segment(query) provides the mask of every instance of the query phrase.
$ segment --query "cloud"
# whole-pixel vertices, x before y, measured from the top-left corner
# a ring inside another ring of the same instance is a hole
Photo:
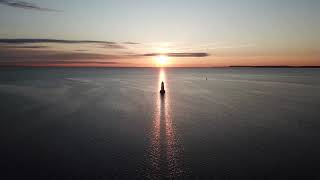
[[[74,51],[82,52],[89,51],[85,49],[78,49]]]
[[[117,49],[126,49],[128,48],[122,45],[116,44],[107,44],[102,47],[102,48]]]
[[[53,9],[41,7],[33,3],[23,1],[15,0],[0,0],[0,4],[3,4],[11,7],[27,9],[34,10],[43,11],[60,12],[62,11],[54,9]]]
[[[123,42],[123,44],[136,45],[141,43],[134,42],[131,42],[127,41],[129,42]]]
[[[48,44],[93,44],[101,45],[101,48],[114,49],[127,49],[129,48],[121,43],[120,43],[108,41],[104,41],[84,40],[73,40],[55,39],[0,39],[0,48],[27,48],[31,49],[40,48],[45,48],[50,46],[36,45],[31,45],[34,44],[39,44],[43,43]]]
[[[5,48],[20,49],[36,49],[47,48],[50,46],[39,46],[41,45],[37,46],[9,46],[11,45],[7,46],[9,45],[3,46],[0,45],[0,48]]]
[[[210,55],[207,53],[199,52],[195,52],[193,53],[151,53],[141,55],[143,56],[154,56],[165,55],[171,57],[205,57]]]
[[[74,65],[83,66],[102,65],[117,65],[121,64],[120,62],[110,61],[92,61],[88,60],[80,61],[64,60],[46,61],[35,60],[29,61],[24,61],[21,60],[17,61],[2,61],[0,62],[0,66],[54,66],[58,65],[61,66],[65,65],[70,66]]]
[[[53,50],[46,50],[40,49],[42,50],[34,49],[16,49],[0,48],[0,64],[4,62],[8,63],[9,62],[26,62],[39,61],[43,62],[56,61],[72,61],[93,60],[113,60],[117,59],[130,58],[129,56],[124,55],[100,54],[96,53],[76,52],[55,51]]]
[[[115,42],[105,41],[101,41],[83,40],[70,40],[52,39],[0,39],[0,43],[13,44],[18,44],[35,43],[60,43],[69,44],[86,43],[103,44],[118,44]]]

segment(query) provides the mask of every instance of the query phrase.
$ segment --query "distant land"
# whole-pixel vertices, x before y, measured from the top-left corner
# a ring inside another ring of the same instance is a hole
[[[229,66],[227,67],[234,68],[320,68],[320,66]]]

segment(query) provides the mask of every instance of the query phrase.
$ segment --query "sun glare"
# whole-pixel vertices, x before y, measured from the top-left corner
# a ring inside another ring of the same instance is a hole
[[[168,64],[168,58],[169,60],[168,56],[164,55],[160,55],[160,56],[155,57],[156,63],[158,66],[164,66]]]

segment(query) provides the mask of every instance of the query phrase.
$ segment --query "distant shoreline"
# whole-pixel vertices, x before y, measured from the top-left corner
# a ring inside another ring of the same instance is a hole
[[[230,68],[320,68],[320,66],[227,66]]]

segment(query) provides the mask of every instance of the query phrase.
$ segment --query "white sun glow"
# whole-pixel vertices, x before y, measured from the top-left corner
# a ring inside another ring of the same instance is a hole
[[[168,61],[169,57],[165,55],[159,55],[161,56],[157,56],[155,57],[156,63],[158,66],[164,66],[168,64]]]

